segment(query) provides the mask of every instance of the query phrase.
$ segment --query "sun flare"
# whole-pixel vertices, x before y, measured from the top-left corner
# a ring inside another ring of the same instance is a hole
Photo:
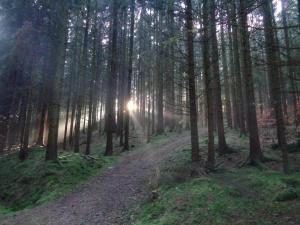
[[[134,101],[130,100],[127,104],[127,109],[131,112],[132,112],[136,111],[138,107],[137,106],[137,105]]]

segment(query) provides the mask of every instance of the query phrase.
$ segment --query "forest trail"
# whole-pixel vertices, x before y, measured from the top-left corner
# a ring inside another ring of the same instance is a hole
[[[128,224],[130,220],[129,211],[135,208],[135,206],[149,196],[149,179],[154,170],[177,149],[184,147],[190,144],[190,136],[186,133],[182,133],[176,135],[163,144],[148,144],[137,149],[125,155],[112,167],[107,169],[100,175],[92,178],[86,183],[79,187],[73,192],[62,198],[53,202],[30,209],[24,210],[13,215],[0,219],[0,225],[100,225],[121,225]]]

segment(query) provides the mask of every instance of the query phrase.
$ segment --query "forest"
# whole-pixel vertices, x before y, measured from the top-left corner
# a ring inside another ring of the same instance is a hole
[[[217,225],[300,225],[300,0],[0,0],[0,225]]]

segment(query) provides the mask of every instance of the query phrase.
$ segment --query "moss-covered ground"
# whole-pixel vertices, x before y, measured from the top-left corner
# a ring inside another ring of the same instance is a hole
[[[267,164],[256,167],[246,166],[240,167],[239,159],[246,159],[248,153],[247,146],[247,139],[239,136],[233,132],[229,134],[228,142],[235,152],[232,156],[224,156],[229,159],[214,173],[201,173],[197,176],[191,176],[190,147],[175,152],[173,156],[159,168],[159,172],[155,173],[156,184],[151,187],[155,194],[155,198],[151,197],[142,205],[138,207],[132,216],[135,225],[233,225],[237,224],[244,225],[252,224],[267,225],[282,224],[280,225],[295,224],[299,224],[300,218],[300,171],[297,170],[287,176]],[[269,148],[265,155],[279,159],[279,153]],[[201,151],[205,151],[206,142],[204,137],[201,142]],[[294,155],[290,155],[291,158],[297,158],[299,163],[299,153]],[[217,164],[225,160],[218,156]],[[281,162],[270,162],[270,165],[279,164]],[[227,161],[236,161],[229,164]]]
[[[36,206],[59,198],[69,193],[79,185],[83,183],[93,176],[98,175],[104,169],[111,166],[121,156],[122,148],[116,143],[114,156],[109,157],[104,156],[105,144],[105,137],[94,137],[95,142],[91,147],[91,156],[86,156],[81,153],[73,153],[71,149],[68,151],[59,151],[58,162],[45,162],[45,148],[37,146],[30,149],[28,158],[24,161],[20,161],[18,157],[18,153],[0,156],[0,214],[5,214]],[[160,145],[166,142],[177,133],[167,132],[161,135],[151,137],[151,144]],[[141,146],[140,140],[131,140],[133,145]],[[82,153],[86,145],[82,145]],[[133,135],[138,136],[137,131]],[[96,141],[98,139],[103,141]],[[130,149],[134,150],[135,148]]]
[[[59,198],[73,190],[77,185],[85,181],[92,176],[98,174],[101,170],[101,169],[110,165],[114,162],[117,157],[103,157],[100,153],[87,157],[82,154],[70,152],[59,152],[58,162],[45,162],[45,148],[39,147],[34,147],[30,149],[28,159],[22,162],[18,158],[18,154],[17,153],[0,157],[0,213],[8,213],[31,207]],[[95,148],[100,146],[92,146]]]

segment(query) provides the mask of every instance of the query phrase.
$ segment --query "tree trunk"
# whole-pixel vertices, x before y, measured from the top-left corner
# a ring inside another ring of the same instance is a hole
[[[224,26],[222,23],[221,28],[221,39],[222,61],[223,71],[224,81],[225,99],[225,106],[227,123],[229,128],[233,128],[232,121],[231,99],[230,96],[230,87],[229,83],[228,66],[227,57],[226,44],[224,34]],[[222,17],[222,22],[224,22],[223,18],[223,14]]]
[[[157,69],[156,76],[156,81],[155,85],[156,89],[156,134],[158,135],[164,133],[164,105],[163,101],[164,91],[164,73],[162,68],[163,54],[165,49],[161,42],[163,42],[162,37],[161,31],[163,28],[163,9],[159,8],[157,13],[156,20],[156,40],[158,44],[157,47],[156,51],[157,55],[156,62]]]
[[[88,34],[90,22],[90,6],[91,0],[87,0],[87,9],[86,22],[84,35],[82,55],[80,59],[80,64],[78,77],[79,85],[78,92],[78,96],[77,109],[75,126],[74,141],[74,152],[78,153],[80,150],[80,134],[82,115],[82,108],[84,104],[85,94],[85,84],[86,80],[85,77],[87,69],[88,55]],[[82,129],[84,131],[85,127],[84,125]],[[84,120],[85,122],[85,118],[84,116]]]
[[[241,46],[241,60],[242,68],[244,68],[243,72],[245,85],[247,110],[247,115],[249,135],[250,149],[250,154],[249,158],[251,163],[253,164],[263,159],[263,155],[260,146],[260,142],[259,138],[257,121],[256,108],[254,88],[253,79],[252,66],[252,62],[250,50],[249,34],[248,30],[247,17],[247,9],[244,0],[239,0],[239,22]]]
[[[220,77],[219,64],[218,42],[217,39],[216,20],[215,16],[216,12],[215,0],[211,0],[210,3],[210,29],[211,49],[212,53],[211,55],[212,65],[212,69],[214,82],[214,92],[213,90],[215,107],[214,108],[216,116],[217,121],[218,137],[218,150],[220,154],[224,154],[228,152],[228,148],[226,142],[224,129],[223,114],[222,106],[221,91]]]
[[[125,114],[124,139],[124,151],[128,151],[129,149],[129,137],[130,119],[130,113],[128,108],[127,105],[129,103],[131,96],[131,88],[133,69],[133,57],[134,37],[135,17],[135,0],[131,0],[130,11],[130,34],[128,64],[128,72],[127,85],[127,89],[125,105]]]
[[[234,55],[235,75],[235,85],[237,100],[237,111],[238,123],[241,133],[245,135],[246,133],[245,119],[244,116],[245,115],[243,101],[243,96],[242,87],[241,76],[240,59],[239,55],[238,34],[238,30],[236,16],[236,6],[234,0],[232,3],[231,16],[232,20],[233,36],[233,51]]]
[[[118,11],[119,5],[118,0],[113,0],[112,3],[112,26],[111,47],[111,51],[110,70],[110,74],[108,82],[108,88],[106,106],[106,128],[107,138],[105,155],[109,155],[108,156],[113,154],[113,134],[115,126],[115,88],[117,76],[117,63],[118,61],[117,56],[118,50],[117,52],[118,30]]]
[[[71,94],[71,90],[70,88],[68,97],[67,102],[67,107],[66,116],[65,123],[64,134],[63,145],[63,149],[66,150],[67,142],[67,133],[68,129],[69,117],[70,106]]]
[[[231,80],[230,85],[232,104],[232,118],[233,128],[237,129],[238,127],[239,122],[238,121],[238,109],[237,100],[236,87],[236,83],[234,74],[235,74],[234,55],[233,45],[232,36],[231,25],[231,21],[229,17],[228,22],[228,34],[229,48],[230,70],[230,80]]]
[[[288,77],[290,82],[291,88],[291,92],[293,108],[294,120],[297,124],[297,118],[298,114],[297,109],[297,103],[296,90],[294,76],[294,70],[292,66],[292,59],[290,49],[290,42],[288,28],[286,12],[287,4],[286,0],[281,0],[282,7],[281,16],[282,14],[282,19],[284,30],[284,39],[286,51],[287,60],[288,70]]]
[[[276,45],[276,40],[275,33],[273,27],[271,8],[272,0],[262,0],[262,10],[264,27],[265,41],[266,56],[269,82],[270,86],[271,101],[275,114],[277,129],[277,134],[278,142],[282,151],[283,164],[283,168],[284,172],[288,172],[289,170],[288,160],[287,147],[285,132],[285,128],[283,112],[281,99],[281,87],[279,81],[279,70],[277,66],[279,62],[278,55],[278,49]]]
[[[49,108],[48,113],[49,123],[48,144],[46,152],[46,160],[57,161],[57,152],[58,148],[57,144],[59,123],[60,107],[61,83],[64,72],[65,58],[66,41],[67,33],[68,9],[68,4],[64,2],[56,1],[51,3],[52,9],[51,7],[52,12],[51,12],[53,24],[55,24],[55,27],[53,27],[52,40],[51,58],[54,63],[50,80],[49,89]]]
[[[39,114],[39,122],[38,133],[38,137],[36,143],[38,145],[43,146],[44,144],[44,136],[45,122],[47,111],[47,100],[45,99],[47,95],[43,95],[42,103],[41,110]]]
[[[191,133],[192,155],[192,162],[196,162],[200,160],[199,149],[198,130],[198,126],[197,121],[198,123],[197,115],[198,117],[196,102],[196,92],[195,83],[194,60],[194,44],[193,23],[192,4],[191,0],[186,0],[186,19],[187,25],[186,23],[187,35],[187,46],[188,58],[187,56],[188,63],[187,61],[188,67],[189,95],[189,99],[190,105],[189,103],[190,113]]]
[[[213,90],[214,80],[210,72],[210,56],[209,33],[209,8],[208,1],[210,0],[203,0],[203,58],[203,70],[205,83],[206,101],[207,112],[208,134],[208,156],[206,164],[207,169],[212,170],[214,170],[215,166],[215,157],[214,134],[214,120],[213,97]]]

